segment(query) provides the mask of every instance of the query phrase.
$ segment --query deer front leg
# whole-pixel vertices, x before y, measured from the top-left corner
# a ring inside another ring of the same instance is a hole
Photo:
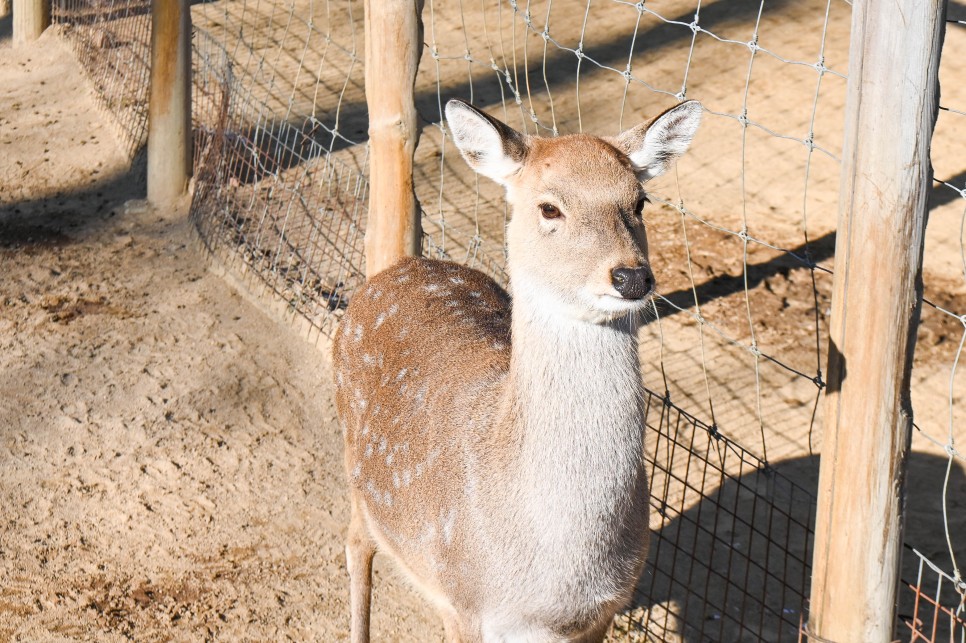
[[[369,535],[361,509],[354,494],[350,501],[351,507],[351,514],[346,543],[346,560],[350,581],[351,643],[369,643],[370,615],[372,580],[372,562],[375,551],[374,543]]]

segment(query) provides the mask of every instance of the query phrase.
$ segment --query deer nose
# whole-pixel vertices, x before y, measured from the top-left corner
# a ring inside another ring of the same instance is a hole
[[[624,299],[630,299],[634,300],[641,299],[651,293],[654,285],[653,274],[648,266],[632,268],[614,268],[611,273],[613,286]]]

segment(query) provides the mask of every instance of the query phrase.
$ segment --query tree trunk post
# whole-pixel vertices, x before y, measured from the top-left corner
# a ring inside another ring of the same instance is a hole
[[[147,154],[147,198],[154,206],[170,203],[185,193],[191,171],[191,106],[190,69],[191,60],[190,13],[188,0],[153,0],[152,7],[151,61]]]
[[[420,255],[422,236],[419,209],[413,186],[413,158],[419,136],[414,98],[414,85],[422,47],[423,31],[421,17],[423,0],[365,0],[365,86],[369,115],[370,175],[368,220],[365,237],[366,275],[371,277],[391,265],[401,257]]]
[[[51,9],[50,0],[13,0],[12,8],[13,12],[12,21],[12,39],[15,46],[20,46],[36,40],[50,24],[51,18]]]
[[[885,643],[893,640],[902,548],[905,465],[911,438],[912,413],[909,389],[913,353],[921,305],[923,244],[931,179],[930,144],[938,108],[938,63],[944,31],[945,0],[855,0],[853,5],[846,122],[830,328],[829,362],[808,628],[814,641]]]

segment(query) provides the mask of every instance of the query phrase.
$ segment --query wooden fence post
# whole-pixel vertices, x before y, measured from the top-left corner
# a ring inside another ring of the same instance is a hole
[[[830,330],[829,359],[808,632],[817,641],[883,643],[893,640],[902,543],[905,461],[911,438],[910,372],[921,305],[921,273],[928,193],[931,186],[930,144],[938,108],[938,64],[944,30],[945,0],[854,0],[853,5],[846,122]]]
[[[185,193],[191,170],[191,114],[190,67],[191,63],[190,14],[189,0],[153,0],[152,5],[150,92],[148,110],[147,172],[147,198],[153,205],[163,205],[171,202]]]
[[[12,38],[14,45],[22,45],[37,39],[50,24],[51,18],[51,9],[50,0],[13,0],[12,33]]]
[[[365,0],[365,86],[369,116],[370,171],[369,176],[369,211],[365,237],[366,275],[370,277],[386,268],[403,256],[420,254],[422,237],[419,210],[413,187],[413,157],[419,136],[414,97],[414,85],[423,43],[423,33],[421,17],[423,0]]]

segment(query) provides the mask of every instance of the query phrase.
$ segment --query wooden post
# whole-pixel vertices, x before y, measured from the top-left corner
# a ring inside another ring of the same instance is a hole
[[[928,194],[931,183],[930,144],[938,108],[938,64],[944,30],[945,0],[855,0],[853,7],[846,124],[830,328],[829,363],[808,630],[816,641],[883,643],[893,640],[902,541],[905,463],[911,437],[910,372],[921,303],[921,272]]]
[[[423,0],[365,0],[365,86],[369,115],[370,174],[368,220],[365,238],[366,274],[370,277],[391,265],[401,257],[419,255],[421,248],[421,228],[419,210],[413,187],[413,158],[419,135],[414,98],[414,84],[423,44],[422,14]]]
[[[185,193],[191,170],[191,148],[190,73],[191,53],[189,0],[153,0],[152,9],[150,92],[148,110],[147,177],[147,198],[154,205],[163,205],[171,202]]]
[[[50,24],[51,15],[50,11],[51,7],[50,0],[13,0],[12,33],[13,44],[18,46],[36,40]]]

